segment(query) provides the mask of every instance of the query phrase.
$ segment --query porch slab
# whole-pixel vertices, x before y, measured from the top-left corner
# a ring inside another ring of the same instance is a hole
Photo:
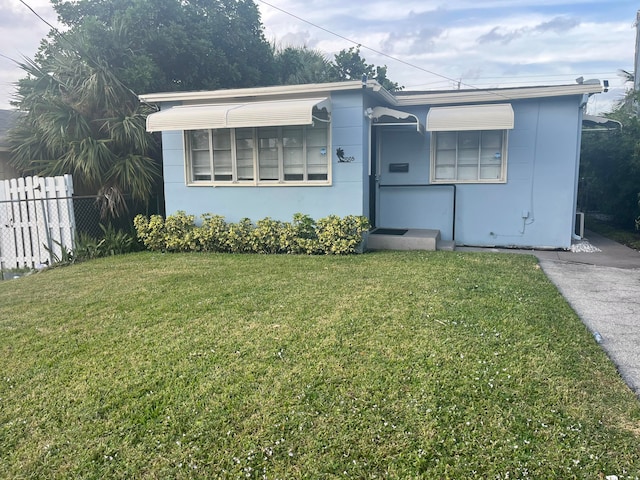
[[[391,229],[381,228],[370,231],[367,240],[367,248],[370,250],[419,250],[434,251],[438,249],[453,250],[453,242],[443,242],[440,237],[440,231],[435,229]]]

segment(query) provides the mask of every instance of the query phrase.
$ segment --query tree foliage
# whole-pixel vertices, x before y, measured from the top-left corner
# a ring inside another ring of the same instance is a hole
[[[633,229],[636,220],[640,215],[639,199],[640,191],[640,121],[629,107],[629,101],[625,100],[612,113],[607,116],[622,123],[622,128],[613,130],[588,132],[583,133],[581,157],[579,200],[583,209],[590,211],[597,211],[610,215],[615,223],[625,228]]]
[[[404,87],[399,86],[397,82],[393,82],[387,78],[387,66],[376,66],[372,64],[367,64],[366,59],[361,56],[359,47],[351,47],[348,49],[343,49],[336,55],[331,65],[333,75],[336,81],[349,80],[360,80],[363,76],[375,80],[379,83],[386,89],[390,91],[400,90]]]
[[[258,9],[252,0],[114,0],[106,1],[84,0],[73,1],[52,0],[53,4],[62,24],[69,29],[65,36],[73,38],[78,35],[84,36],[84,54],[90,58],[105,59],[123,82],[137,93],[249,87],[275,83],[275,70],[272,47],[265,39]],[[52,33],[42,47],[41,55],[47,57],[59,50],[70,48],[65,39]]]
[[[18,104],[25,113],[9,132],[8,139],[13,153],[12,162],[19,170],[30,174],[53,175],[72,173],[78,193],[99,193],[103,201],[103,212],[115,215],[124,212],[124,195],[129,194],[136,200],[146,203],[159,176],[159,165],[152,157],[156,149],[156,141],[145,130],[145,119],[150,110],[148,106],[140,104],[135,94],[122,84],[104,64],[90,65],[73,52],[62,51],[38,63],[26,59],[20,66],[29,75],[19,83]]]
[[[355,80],[361,80],[364,76],[370,79],[378,81],[383,87],[390,91],[401,90],[403,87],[387,78],[387,67],[370,64],[366,63],[366,59],[361,56],[359,47],[352,47],[348,49],[343,49],[334,56],[333,60],[329,60],[322,52],[304,47],[288,47],[276,52],[275,59],[278,75],[278,83],[285,84],[321,83]]]
[[[84,194],[101,194],[105,213],[122,214],[125,194],[143,202],[148,200],[160,177],[160,156],[153,136],[145,131],[145,117],[153,110],[139,103],[136,94],[145,92],[246,87],[271,83],[274,79],[273,50],[264,38],[257,8],[251,0],[84,0],[74,1],[52,0],[60,21],[67,29],[63,35],[54,30],[44,39],[34,61],[26,60],[20,65],[27,76],[19,82],[15,104],[25,113],[10,134],[14,163],[23,173],[40,174],[73,173],[76,189]]]
[[[265,39],[258,9],[252,0],[51,0],[60,22],[66,28],[63,35],[53,29],[44,40],[34,60],[26,60],[20,65],[27,76],[18,83],[15,105],[25,113],[10,134],[14,165],[24,172],[34,174],[72,174],[78,191],[90,194],[99,193],[105,201],[106,210],[114,214],[121,212],[125,194],[142,201],[148,200],[159,177],[160,154],[153,136],[145,131],[145,119],[151,108],[139,103],[136,94],[152,92],[234,88],[279,84],[317,83],[356,79],[366,74],[392,91],[400,87],[386,78],[386,68],[367,64],[357,48],[342,50],[331,63],[321,52],[304,48],[286,48],[278,52]]]
[[[330,61],[321,51],[304,47],[286,47],[286,48],[275,51],[275,63],[278,76],[278,83],[284,85],[315,83],[325,83],[337,80],[332,70]]]

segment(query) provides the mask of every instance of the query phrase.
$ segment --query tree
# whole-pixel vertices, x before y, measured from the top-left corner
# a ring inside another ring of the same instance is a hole
[[[634,113],[638,116],[638,107],[637,109],[638,102],[637,93],[634,89],[635,83],[635,73],[623,69],[619,69],[618,74],[624,81],[625,84],[631,84],[632,88],[626,92],[625,96],[618,105],[613,114],[625,114]]]
[[[27,76],[19,82],[16,104],[25,114],[10,135],[16,166],[26,172],[42,174],[72,173],[78,189],[84,193],[99,193],[104,200],[105,210],[114,214],[122,212],[124,195],[141,200],[147,200],[158,176],[160,161],[153,136],[145,131],[145,117],[150,111],[147,106],[139,105],[136,93],[248,87],[277,84],[337,81],[360,77],[364,73],[393,91],[399,87],[386,78],[386,68],[367,64],[357,49],[340,52],[331,64],[318,51],[289,48],[277,54],[265,39],[258,9],[252,0],[51,0],[60,21],[66,28],[64,35],[52,30],[44,40],[34,60],[21,64]]]
[[[304,47],[288,47],[275,52],[275,62],[279,75],[277,79],[278,83],[283,84],[321,83],[354,80],[360,80],[363,76],[378,81],[382,86],[390,91],[394,91],[402,89],[397,83],[390,81],[387,77],[387,66],[381,67],[366,63],[365,59],[361,57],[359,48],[351,47],[348,51],[344,49],[334,56],[333,62],[329,60],[322,52]]]
[[[104,212],[123,213],[125,194],[142,201],[148,200],[159,176],[160,157],[154,137],[145,131],[145,117],[151,111],[148,106],[140,105],[136,93],[255,86],[274,82],[273,50],[264,37],[258,10],[252,0],[82,0],[74,1],[52,0],[60,21],[66,28],[64,35],[52,30],[44,40],[34,61],[26,60],[21,65],[27,76],[19,82],[15,104],[26,113],[10,134],[15,165],[26,173],[49,174],[72,173],[78,190],[84,193],[102,195]]]
[[[614,111],[606,116],[622,123],[622,128],[608,131],[585,132],[582,139],[579,192],[580,207],[586,210],[601,212],[610,215],[614,223],[624,228],[632,229],[640,215],[639,199],[640,191],[640,120],[628,106],[628,102],[623,101]],[[637,99],[637,94],[630,94],[627,99]]]
[[[53,4],[62,24],[69,28],[63,38],[52,32],[42,46],[38,60],[48,57],[57,51],[70,48],[67,38],[73,41],[76,36],[83,36],[85,57],[105,60],[122,81],[137,93],[249,87],[276,83],[272,47],[265,39],[258,9],[252,0],[114,0],[106,1],[84,0],[73,1],[53,0]]]
[[[151,107],[139,103],[137,96],[121,83],[104,63],[90,64],[73,52],[62,51],[37,64],[26,59],[20,66],[29,75],[19,83],[18,103],[25,112],[8,134],[13,156],[12,163],[25,173],[49,175],[72,173],[77,190],[81,193],[100,194],[103,215],[117,216],[125,211],[124,196],[129,195],[135,200],[147,202],[159,175],[159,164],[151,157],[157,147],[153,137],[145,132],[145,119]]]
[[[335,81],[330,61],[327,58],[321,51],[307,48],[308,47],[288,47],[275,51],[275,58],[276,70],[278,73],[278,83],[284,85],[314,83],[324,83]]]
[[[386,89],[390,91],[402,90],[405,87],[399,86],[397,82],[393,82],[387,78],[387,66],[376,66],[372,64],[367,64],[365,58],[361,57],[359,47],[350,47],[348,50],[343,49],[335,56],[334,60],[331,64],[334,78],[338,81],[345,80],[358,80],[365,76],[370,79],[374,79]]]

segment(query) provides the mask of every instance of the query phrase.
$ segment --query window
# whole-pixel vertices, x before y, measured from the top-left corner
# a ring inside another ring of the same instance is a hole
[[[328,121],[325,113],[325,119],[314,118],[314,124],[276,127],[256,127],[186,131],[188,184],[203,184],[236,185],[303,184],[329,184],[330,152],[328,137]]]
[[[465,183],[502,183],[506,181],[506,130],[486,130],[484,131],[444,131],[432,132],[431,165],[431,182],[436,183]]]

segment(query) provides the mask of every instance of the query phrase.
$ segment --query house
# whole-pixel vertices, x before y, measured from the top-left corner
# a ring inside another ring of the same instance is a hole
[[[436,231],[441,239],[458,245],[553,248],[568,249],[574,237],[582,115],[589,96],[603,90],[598,80],[569,85],[477,90],[387,92],[376,81],[362,81],[195,92],[142,94],[141,101],[158,104],[161,110],[147,117],[147,130],[162,133],[165,196],[167,215],[182,210],[192,214],[215,213],[235,222],[246,216],[254,221],[266,217],[289,221],[297,211],[318,218],[329,215],[365,215],[380,233]]]
[[[7,142],[6,137],[8,131],[14,123],[18,114],[16,111],[8,110],[0,110],[0,180],[15,178],[19,177],[18,171],[9,164],[9,156],[10,158],[9,146]]]

